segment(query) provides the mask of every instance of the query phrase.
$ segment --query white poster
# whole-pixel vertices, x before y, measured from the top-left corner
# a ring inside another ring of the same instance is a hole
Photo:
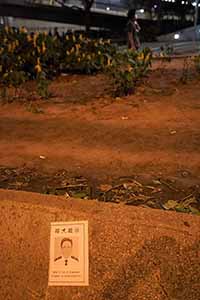
[[[88,221],[80,221],[76,222],[57,222],[51,223],[50,250],[49,278],[48,286],[86,286],[89,284],[88,275]]]

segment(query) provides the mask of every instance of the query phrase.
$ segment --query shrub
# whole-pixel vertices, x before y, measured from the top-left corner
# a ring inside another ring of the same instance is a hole
[[[116,51],[112,45],[111,45],[109,40],[92,40],[85,38],[81,35],[67,34],[60,38],[57,36],[52,36],[48,34],[35,32],[30,34],[23,28],[19,30],[15,30],[6,27],[0,31],[0,38],[2,42],[0,48],[0,72],[1,78],[6,73],[18,71],[24,71],[28,78],[36,78],[38,73],[42,71],[46,73],[49,79],[63,71],[86,73],[91,73],[97,71],[102,70],[106,64],[106,56],[111,54]]]
[[[108,68],[108,72],[112,79],[114,84],[114,90],[115,96],[127,95],[133,92],[136,86],[147,73],[151,64],[152,54],[150,50],[147,48],[140,52],[137,52],[130,50],[117,54],[113,57],[111,57],[111,62]]]
[[[194,60],[195,68],[198,74],[200,74],[200,55],[196,56],[195,55]]]
[[[36,79],[39,94],[44,98],[48,97],[48,80],[53,78],[63,72],[89,74],[101,71],[108,70],[115,83],[116,93],[127,94],[133,89],[141,77],[145,76],[151,61],[151,55],[150,50],[146,49],[139,53],[132,51],[127,51],[122,53],[118,53],[116,48],[111,44],[109,40],[97,39],[92,40],[80,34],[76,35],[72,33],[65,34],[61,37],[39,32],[32,33],[28,33],[24,27],[19,30],[6,27],[0,30],[0,38],[1,42],[0,49],[0,84],[4,86],[12,86],[16,88],[27,80],[32,79]]]

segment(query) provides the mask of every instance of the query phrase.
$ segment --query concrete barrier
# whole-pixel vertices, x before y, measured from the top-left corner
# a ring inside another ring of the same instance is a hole
[[[200,299],[200,217],[171,212],[126,206],[90,201],[67,199],[60,197],[13,191],[0,190],[0,225],[1,229],[0,246],[0,300],[30,300],[34,299],[55,300],[154,300],[196,300]],[[73,221],[76,220],[89,220],[89,279],[90,283],[88,287],[48,287],[49,246],[50,232],[50,222],[61,221]]]

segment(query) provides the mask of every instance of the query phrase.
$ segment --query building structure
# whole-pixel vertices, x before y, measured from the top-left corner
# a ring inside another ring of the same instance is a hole
[[[195,10],[198,11],[200,4],[197,3],[198,0],[95,0],[90,12],[94,13],[92,28],[99,28],[98,24],[106,22],[106,16],[114,16],[119,17],[119,27],[124,25],[127,12],[129,8],[135,8],[139,20],[144,20],[143,27],[147,25],[146,21],[149,21],[150,26],[148,26],[147,31],[153,31],[157,32],[156,34],[173,32],[180,29],[188,27],[193,25],[195,21]],[[20,3],[25,6],[29,6],[39,10],[40,7],[55,8],[55,16],[57,8],[65,10],[67,15],[71,12],[66,10],[71,7],[77,16],[74,21],[70,23],[70,18],[66,18],[63,23],[63,18],[61,18],[59,13],[57,19],[52,20],[52,10],[51,15],[50,22],[47,22],[48,16],[44,18],[36,18],[37,20],[27,18],[14,15],[4,16],[0,18],[0,24],[9,24],[12,26],[24,26],[31,30],[36,30],[40,29],[44,30],[56,27],[61,31],[66,31],[66,29],[76,29],[80,30],[84,29],[84,24],[77,23],[78,17],[76,11],[83,9],[83,4],[82,0],[6,0],[0,0],[0,5],[4,5],[7,3],[14,3],[12,4]],[[116,17],[115,20],[111,18],[107,23],[112,27],[116,26]],[[96,22],[97,16],[95,13],[99,13],[99,18],[103,18],[102,22]]]

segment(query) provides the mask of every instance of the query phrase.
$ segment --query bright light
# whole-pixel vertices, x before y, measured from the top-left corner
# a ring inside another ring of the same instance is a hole
[[[174,33],[174,39],[177,40],[180,38],[180,34],[176,33],[175,35]]]
[[[106,10],[109,11],[110,9],[110,7],[106,7]]]
[[[196,2],[192,2],[192,6],[196,6]]]
[[[157,7],[157,5],[154,5],[155,10]]]
[[[140,9],[139,11],[140,13],[144,13],[144,9]]]
[[[183,2],[182,0],[181,4],[185,4],[184,0]]]

